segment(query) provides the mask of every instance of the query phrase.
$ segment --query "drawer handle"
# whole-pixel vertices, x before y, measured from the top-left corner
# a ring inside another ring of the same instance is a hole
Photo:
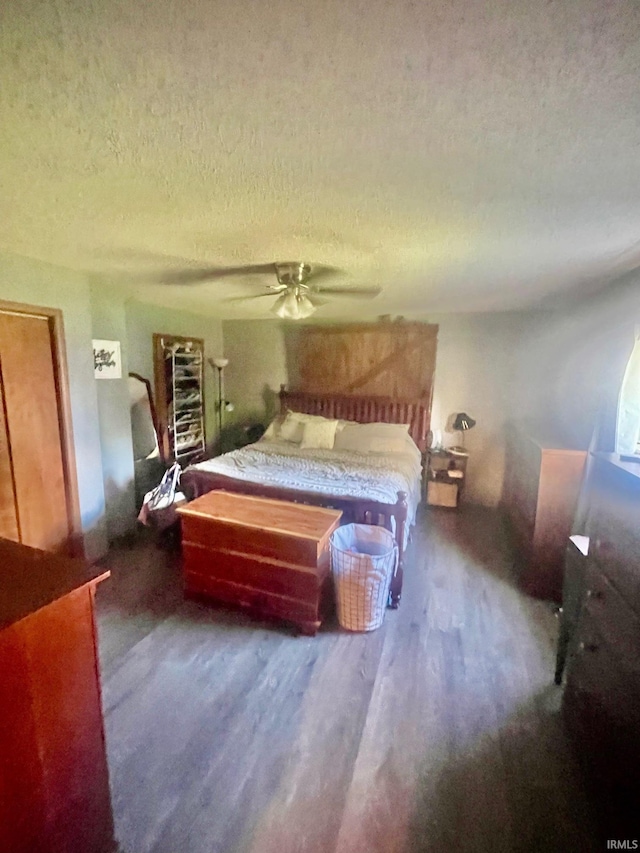
[[[591,642],[583,642],[585,641],[579,643],[579,650],[581,651],[596,652],[599,648],[598,644]]]
[[[604,598],[604,593],[600,590],[588,589],[586,593],[586,599],[601,600]]]

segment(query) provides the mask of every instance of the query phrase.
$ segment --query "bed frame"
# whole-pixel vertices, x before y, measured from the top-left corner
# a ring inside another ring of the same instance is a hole
[[[248,482],[210,472],[186,470],[181,479],[181,489],[192,499],[213,490],[222,490],[339,509],[343,511],[343,523],[355,522],[380,525],[391,531],[395,520],[395,536],[399,550],[399,559],[396,573],[391,583],[389,605],[397,609],[401,597],[404,562],[404,544],[408,510],[406,492],[399,491],[396,503],[389,504],[341,496],[324,495]],[[283,384],[279,393],[281,414],[289,410],[364,423],[381,422],[410,424],[409,433],[423,454],[428,446],[430,409],[430,400],[419,399],[407,400],[389,398],[307,393],[298,391],[288,391]]]
[[[281,415],[290,410],[332,418],[355,421],[359,423],[370,423],[379,422],[386,423],[409,424],[409,433],[422,453],[426,451],[429,440],[431,401],[427,399],[406,399],[375,396],[360,396],[333,394],[315,394],[299,391],[289,391],[282,384],[279,394]]]

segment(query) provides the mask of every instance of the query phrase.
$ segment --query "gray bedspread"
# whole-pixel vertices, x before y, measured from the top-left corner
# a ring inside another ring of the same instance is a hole
[[[192,466],[188,470],[205,471],[261,484],[340,497],[353,497],[391,504],[396,503],[398,490],[407,492],[409,509],[408,520],[413,525],[421,493],[421,459],[418,449],[408,448],[406,452],[384,453],[361,453],[340,450],[302,449],[299,445],[283,441],[263,441]]]

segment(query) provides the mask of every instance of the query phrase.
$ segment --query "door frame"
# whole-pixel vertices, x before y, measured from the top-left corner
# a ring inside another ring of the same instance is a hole
[[[0,313],[19,315],[47,319],[52,343],[52,358],[56,396],[58,403],[58,420],[61,438],[61,447],[67,511],[69,521],[68,550],[71,556],[85,557],[80,507],[75,448],[74,442],[63,318],[63,310],[0,300]]]

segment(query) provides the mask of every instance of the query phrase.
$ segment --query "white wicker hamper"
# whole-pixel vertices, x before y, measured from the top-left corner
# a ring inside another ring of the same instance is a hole
[[[383,527],[363,524],[346,524],[333,532],[330,542],[331,563],[336,591],[338,617],[341,627],[353,631],[370,631],[380,627],[384,618],[391,580],[396,570],[398,558],[398,547],[392,534]]]

